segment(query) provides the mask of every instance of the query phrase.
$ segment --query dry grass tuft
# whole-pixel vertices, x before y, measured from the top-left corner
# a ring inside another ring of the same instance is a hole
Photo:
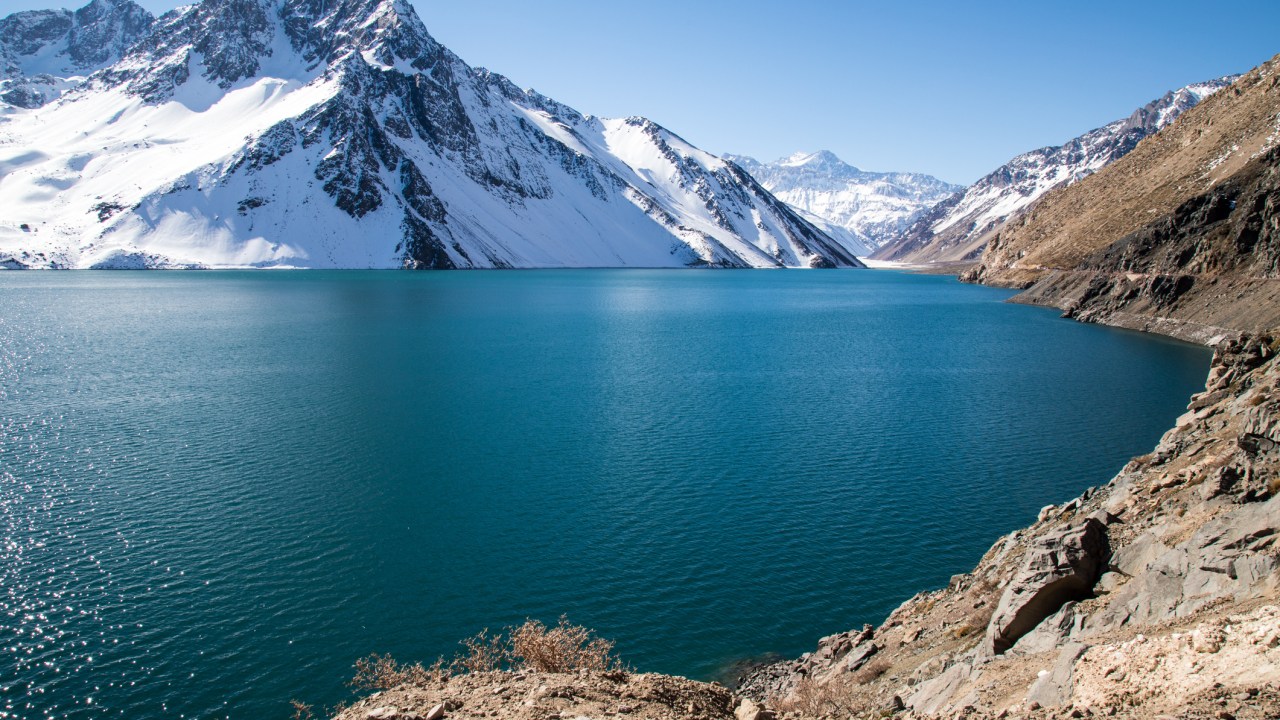
[[[851,688],[845,683],[838,681],[822,684],[817,683],[806,677],[798,681],[791,694],[784,698],[775,698],[771,704],[782,714],[797,714],[803,717],[819,717],[841,715],[851,703]]]

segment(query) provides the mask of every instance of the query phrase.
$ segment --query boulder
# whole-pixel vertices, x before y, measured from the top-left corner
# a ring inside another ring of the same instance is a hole
[[[1081,600],[1091,596],[1095,584],[1106,568],[1111,555],[1106,526],[1091,516],[1080,524],[1042,537],[1029,550],[1022,567],[1007,588],[988,626],[984,649],[992,654],[1001,655],[1022,637],[1068,602]]]
[[[735,711],[735,716],[737,720],[774,720],[775,714],[748,698],[742,701]]]
[[[1079,643],[1069,643],[1060,651],[1052,669],[1042,672],[1029,690],[1027,698],[1028,702],[1038,704],[1042,707],[1055,707],[1065,705],[1071,700],[1073,692],[1072,679],[1075,664],[1089,647]]]

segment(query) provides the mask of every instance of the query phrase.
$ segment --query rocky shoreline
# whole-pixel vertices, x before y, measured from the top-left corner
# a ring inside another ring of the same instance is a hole
[[[1126,717],[1273,717],[1280,709],[1280,498],[1280,405],[1275,396],[1280,370],[1275,358],[1280,344],[1270,337],[1247,336],[1219,341],[1206,386],[1152,453],[1132,460],[1111,482],[1061,506],[1046,506],[1035,524],[1000,539],[971,573],[954,576],[948,588],[918,595],[897,608],[881,626],[824,638],[813,653],[744,676],[739,692],[803,716],[873,716],[902,711],[908,716],[1031,717],[1104,715]]]

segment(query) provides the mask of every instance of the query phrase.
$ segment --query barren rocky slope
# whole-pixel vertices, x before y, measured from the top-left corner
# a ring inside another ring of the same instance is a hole
[[[891,238],[874,255],[876,259],[919,263],[971,263],[982,253],[987,242],[1008,223],[1013,221],[1053,188],[1068,186],[1085,178],[1127,154],[1144,138],[1160,130],[1196,104],[1230,84],[1234,77],[1225,78],[1190,85],[1168,93],[1137,109],[1129,116],[1088,132],[1059,146],[1041,148],[1019,155],[962,191],[936,204]]]
[[[1193,277],[1273,279],[1274,271],[1251,258],[1260,254],[1255,246],[1275,237],[1275,149],[1280,142],[1280,60],[1277,56],[1182,115],[1177,122],[1145,140],[1123,158],[1080,183],[1048,193],[1032,210],[994,236],[976,268],[963,279],[1014,287],[1028,287],[1057,273],[1081,270],[1129,272],[1137,257],[1120,246],[1145,243],[1151,252],[1141,251],[1147,270]],[[1155,245],[1177,240],[1174,234],[1197,238],[1180,253],[1161,257]],[[1225,220],[1247,231],[1230,233],[1220,223]],[[1049,294],[1039,293],[1040,302],[1049,302]],[[1247,194],[1252,203],[1237,204]]]

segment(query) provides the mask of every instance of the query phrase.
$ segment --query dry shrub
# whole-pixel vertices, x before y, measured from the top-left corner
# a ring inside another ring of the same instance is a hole
[[[853,714],[853,710],[861,705],[858,697],[856,679],[852,682],[845,676],[841,676],[824,683],[819,683],[807,677],[798,681],[791,694],[784,698],[772,698],[769,704],[782,713],[798,714],[802,717],[845,717]]]
[[[510,654],[508,643],[500,633],[490,636],[487,628],[476,635],[460,642],[465,647],[465,652],[456,657],[451,666],[453,670],[460,672],[485,672],[497,670],[509,662]]]
[[[397,662],[389,655],[381,655],[374,653],[355,662],[356,674],[349,684],[356,689],[377,691],[389,689],[404,684],[424,685],[442,680],[448,673],[444,667],[443,659],[438,659],[429,669],[419,663],[404,665]]]
[[[442,657],[429,667],[418,664],[400,664],[389,655],[372,654],[355,662],[356,674],[349,684],[359,690],[380,691],[407,684],[420,686],[438,684],[455,674],[488,672],[505,669],[563,673],[581,670],[600,672],[617,671],[630,672],[614,654],[614,643],[596,636],[592,630],[571,623],[563,615],[555,627],[549,628],[540,621],[528,620],[518,627],[508,628],[505,633],[490,634],[488,629],[460,642],[464,649],[447,665]],[[300,711],[300,704],[295,706],[295,714]]]
[[[510,630],[511,665],[532,671],[561,673],[579,670],[606,671],[623,669],[619,660],[613,653],[615,643],[595,636],[592,630],[569,623],[567,617],[561,616],[555,628],[547,628],[541,621],[529,620],[519,627]]]
[[[1280,474],[1272,476],[1269,480],[1267,485],[1269,494],[1272,495],[1280,494]]]

